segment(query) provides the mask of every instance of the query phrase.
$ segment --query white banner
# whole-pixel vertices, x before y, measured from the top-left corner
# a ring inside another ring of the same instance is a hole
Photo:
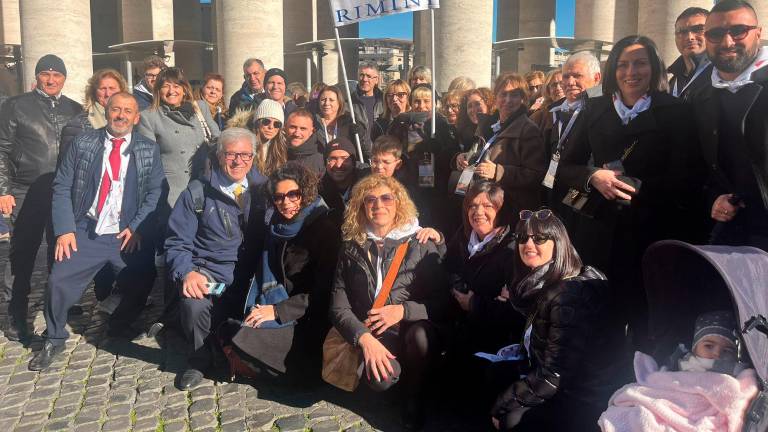
[[[363,21],[379,18],[383,16],[416,11],[439,8],[439,0],[329,0],[334,21],[334,26],[339,27]]]

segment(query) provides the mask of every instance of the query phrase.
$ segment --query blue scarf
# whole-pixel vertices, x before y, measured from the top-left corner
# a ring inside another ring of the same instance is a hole
[[[329,211],[328,207],[319,196],[314,202],[300,211],[295,218],[289,221],[284,221],[272,206],[268,211],[266,216],[267,224],[261,263],[252,282],[246,300],[244,313],[248,313],[250,308],[256,304],[265,305],[276,305],[290,298],[283,283],[278,281],[270,266],[270,258],[275,257],[279,258],[285,244],[298,235],[305,224],[309,225],[315,219]],[[296,325],[296,320],[281,324],[273,320],[262,323],[258,328],[268,328],[272,329]]]

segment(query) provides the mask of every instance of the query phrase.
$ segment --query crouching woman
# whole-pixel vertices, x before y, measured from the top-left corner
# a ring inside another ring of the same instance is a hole
[[[389,389],[402,378],[405,397],[403,415],[406,428],[418,428],[423,422],[423,394],[425,377],[440,351],[440,339],[437,325],[444,310],[447,297],[444,270],[440,267],[445,248],[443,243],[437,244],[431,240],[422,243],[416,238],[419,231],[416,209],[406,190],[397,180],[373,175],[365,178],[353,188],[342,228],[343,241],[331,297],[331,322],[345,341],[362,352],[362,366],[358,369],[362,379],[374,390],[383,391]]]

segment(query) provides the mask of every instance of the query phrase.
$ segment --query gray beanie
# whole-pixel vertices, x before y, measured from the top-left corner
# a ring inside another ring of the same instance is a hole
[[[67,71],[63,60],[59,57],[53,54],[47,54],[40,58],[37,63],[35,69],[35,75],[37,75],[41,72],[46,71],[55,71],[60,73],[66,77],[67,75]]]
[[[710,335],[718,335],[730,341],[735,345],[738,339],[735,320],[732,312],[725,310],[714,311],[701,314],[696,320],[695,325],[695,329],[692,346],[693,349],[703,337]]]
[[[273,100],[269,99],[264,99],[258,106],[255,113],[255,119],[258,120],[265,118],[272,118],[277,120],[282,123],[284,123],[284,111],[283,106],[279,103]]]

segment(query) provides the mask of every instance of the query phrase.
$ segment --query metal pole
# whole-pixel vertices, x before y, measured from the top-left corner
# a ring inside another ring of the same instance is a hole
[[[431,33],[431,64],[433,81],[432,83],[433,89],[432,114],[431,137],[434,138],[436,134],[436,106],[437,102],[436,98],[437,92],[437,83],[436,79],[437,75],[435,65],[435,28],[434,9],[430,9]]]
[[[310,52],[307,57],[306,60],[306,88],[308,92],[311,91],[312,66],[312,52]]]
[[[353,124],[356,124],[355,114],[352,105],[351,92],[350,92],[346,69],[343,56],[343,50],[342,50],[338,27],[334,27],[337,48],[339,55],[339,60],[341,64],[345,91],[346,91],[347,101],[350,108],[349,111]],[[359,135],[357,131],[355,133],[356,148],[358,153],[359,160],[361,163],[365,163],[363,156]]]
[[[132,89],[133,87],[133,77],[132,62],[129,60],[125,60],[124,65],[125,70],[124,74],[125,72],[124,78],[125,76],[128,88],[128,89]]]
[[[501,66],[501,56],[500,52],[497,51],[496,55],[495,74],[494,78],[498,78],[500,76]]]

